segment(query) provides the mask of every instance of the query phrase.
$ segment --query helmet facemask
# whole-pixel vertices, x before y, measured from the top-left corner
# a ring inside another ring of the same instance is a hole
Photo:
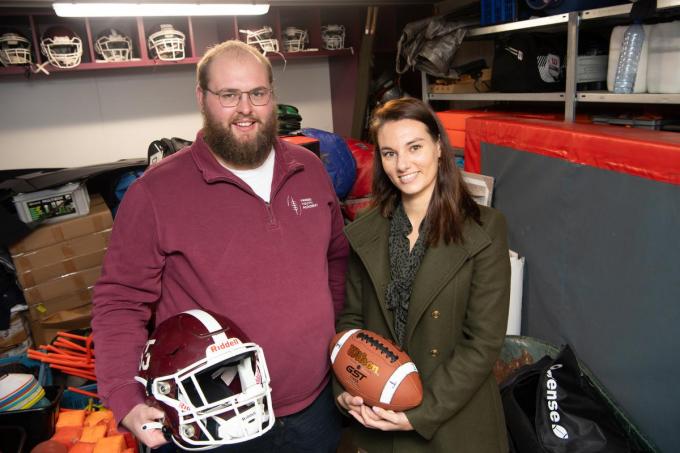
[[[0,36],[0,63],[6,66],[14,65],[32,64],[32,57],[30,47],[30,42],[24,37],[15,33],[7,33]]]
[[[330,50],[336,50],[344,48],[345,33],[345,29],[343,25],[330,24],[321,27],[321,36],[324,43],[324,48]]]
[[[45,54],[52,65],[59,68],[72,68],[77,66],[81,63],[82,51],[82,42],[79,37],[59,36],[44,38],[41,43],[41,47],[43,54]]]
[[[284,51],[289,52],[298,52],[304,50],[308,41],[308,31],[293,27],[288,27],[284,30],[283,37],[283,45]]]
[[[165,61],[177,61],[185,58],[185,34],[177,30],[171,24],[162,24],[159,31],[155,32],[148,37],[148,45],[150,50],[154,51],[158,59]]]
[[[99,37],[95,43],[95,51],[102,56],[104,61],[110,62],[129,61],[132,57],[132,40],[127,36],[126,36],[113,32],[110,34]]]
[[[238,30],[242,33],[246,34],[246,43],[252,46],[259,47],[264,55],[265,55],[269,52],[279,53],[279,44],[277,39],[272,38],[273,34],[272,28],[268,26],[265,26],[260,29],[254,31],[248,30]]]

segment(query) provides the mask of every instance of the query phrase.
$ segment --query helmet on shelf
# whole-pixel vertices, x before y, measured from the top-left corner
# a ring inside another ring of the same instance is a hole
[[[181,31],[177,30],[170,24],[161,24],[152,28],[148,38],[148,47],[151,52],[151,56],[164,61],[177,61],[185,58],[185,35]]]
[[[18,32],[5,32],[0,37],[0,63],[6,66],[14,65],[32,64],[31,46],[30,41],[24,36]]]
[[[262,53],[266,55],[267,52],[279,52],[279,44],[277,39],[273,38],[273,32],[271,26],[264,26],[257,30],[239,30],[241,33],[246,34],[246,43],[249,45],[260,48]]]
[[[187,450],[203,450],[250,440],[265,433],[273,426],[274,418],[271,400],[270,378],[262,349],[254,343],[230,320],[222,316],[202,310],[194,309],[173,316],[160,323],[149,338],[141,357],[137,381],[143,384],[151,404],[165,412],[162,422],[146,424],[142,429],[161,428],[180,448]]]
[[[286,27],[283,32],[283,37],[282,42],[284,51],[289,52],[298,52],[304,50],[309,41],[308,36],[308,31],[302,29],[294,27]]]
[[[100,56],[101,54],[103,60],[108,62],[129,61],[132,57],[132,41],[130,37],[113,28],[104,30],[100,33],[95,43],[95,50]]]
[[[321,37],[324,44],[323,45],[324,48],[330,50],[335,50],[344,48],[345,32],[345,28],[343,25],[333,24],[329,24],[321,27]]]
[[[42,36],[41,43],[41,51],[48,59],[49,63],[58,68],[72,68],[78,66],[81,62],[83,51],[82,40],[76,33],[66,26],[60,25],[48,28]]]

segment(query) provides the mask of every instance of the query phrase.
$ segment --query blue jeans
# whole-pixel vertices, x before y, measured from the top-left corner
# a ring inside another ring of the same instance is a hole
[[[250,441],[233,445],[223,446],[209,451],[213,453],[315,453],[335,453],[340,440],[342,417],[335,404],[330,383],[314,401],[310,406],[297,413],[282,417],[276,419],[273,427],[264,435]],[[179,452],[181,450],[173,445]]]

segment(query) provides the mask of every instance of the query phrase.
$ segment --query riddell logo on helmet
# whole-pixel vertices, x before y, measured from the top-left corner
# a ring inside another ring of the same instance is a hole
[[[237,338],[229,338],[224,342],[216,344],[211,344],[208,348],[208,354],[213,354],[241,344],[241,341]]]
[[[554,364],[546,373],[547,378],[546,383],[546,400],[549,412],[550,421],[552,422],[551,426],[555,436],[561,439],[567,439],[569,438],[567,430],[562,425],[558,424],[561,418],[559,410],[559,405],[557,399],[557,389],[558,385],[556,379],[552,376],[552,371],[563,367],[561,364]]]

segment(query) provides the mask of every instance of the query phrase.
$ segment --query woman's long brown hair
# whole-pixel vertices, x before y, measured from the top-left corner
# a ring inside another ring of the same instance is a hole
[[[434,246],[441,240],[446,244],[451,242],[458,243],[462,242],[463,224],[468,217],[480,224],[480,209],[463,183],[462,175],[455,165],[455,154],[450,144],[446,133],[434,112],[422,101],[412,98],[402,98],[387,102],[373,112],[370,125],[370,134],[375,147],[373,182],[372,189],[375,203],[384,217],[390,217],[401,197],[401,192],[393,184],[383,169],[379,143],[377,139],[379,130],[388,122],[410,119],[423,123],[434,142],[440,141],[441,149],[441,157],[439,161],[435,186],[424,221],[428,227],[426,242],[427,246]]]

